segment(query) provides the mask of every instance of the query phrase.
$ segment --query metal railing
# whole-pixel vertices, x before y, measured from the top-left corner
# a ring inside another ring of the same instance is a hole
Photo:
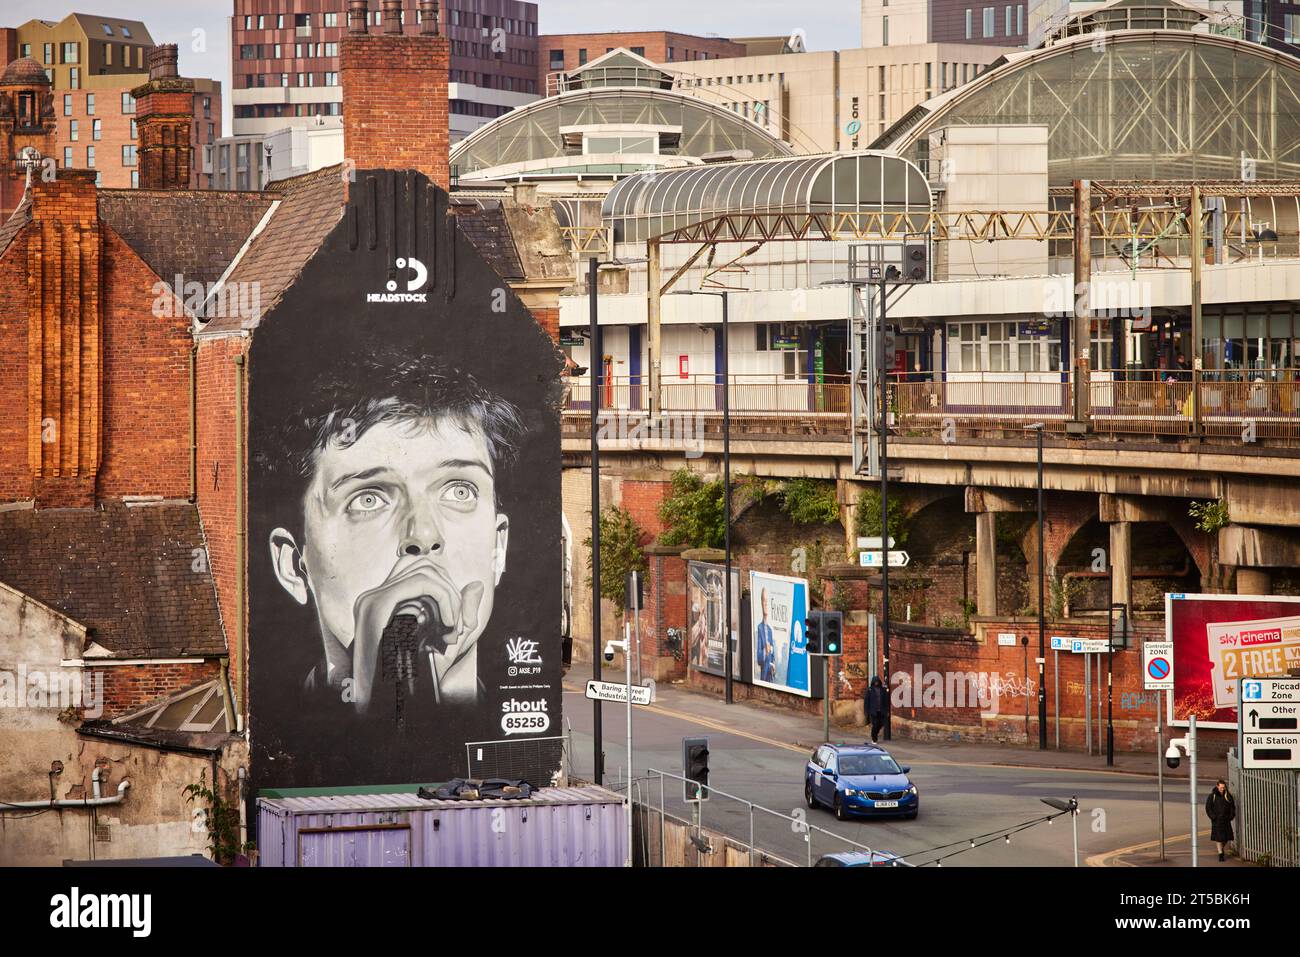
[[[747,814],[747,835],[736,834],[731,822],[711,823],[710,828],[743,845],[750,854],[750,866],[756,866],[760,855],[769,859],[783,860],[774,852],[760,849],[756,840],[757,832],[756,823],[762,815],[771,820],[781,821],[794,832],[804,834],[807,866],[814,865],[814,834],[821,834],[835,844],[870,853],[879,853],[869,846],[810,823],[805,817],[776,811],[708,785],[708,801],[721,798],[744,807]],[[666,780],[671,779],[684,787],[690,780],[675,773],[648,768],[645,777],[636,780],[647,782],[649,786],[644,790],[654,797],[654,779],[658,784],[658,808],[642,799],[643,806],[659,813],[659,827],[660,866],[664,866],[665,829],[668,818]],[[916,866],[902,860],[892,862],[894,866]],[[699,812],[701,817],[707,801],[699,804]]]
[[[1044,422],[1048,431],[1062,432],[1073,417],[1072,376],[1061,372],[915,372],[890,374],[890,403],[895,433],[904,436],[939,436],[954,429],[964,434],[1019,433],[1029,423]],[[1193,435],[1194,418],[1192,372],[1185,370],[1093,371],[1088,384],[1091,431],[1102,436],[1176,437]],[[1199,386],[1202,434],[1207,438],[1300,441],[1300,369],[1251,372],[1206,371]],[[850,428],[850,382],[846,375],[827,375],[817,382],[771,374],[747,374],[730,376],[730,408],[735,428],[745,430],[747,421],[803,423],[818,432],[848,435]],[[723,386],[712,373],[662,378],[660,408],[663,413],[694,413],[708,418],[712,431],[723,408]],[[647,413],[650,407],[649,375],[601,378],[599,405],[602,415]],[[565,413],[585,419],[590,407],[590,377],[566,378]]]
[[[827,375],[819,382],[809,382],[806,378],[790,379],[774,373],[730,376],[730,410],[733,415],[794,413],[844,416],[846,429],[849,406],[849,384],[847,375]],[[666,412],[688,412],[721,413],[724,405],[723,385],[714,374],[692,374],[663,379],[661,383],[662,410]],[[649,375],[601,377],[600,402],[601,411],[647,411],[649,402]],[[591,379],[587,376],[569,379],[564,409],[571,412],[586,412],[590,410]]]
[[[1300,867],[1300,809],[1297,804],[1297,773],[1289,770],[1243,770],[1235,748],[1228,753],[1228,775],[1231,789],[1235,795],[1238,814],[1236,836],[1239,856],[1248,861],[1276,866]]]

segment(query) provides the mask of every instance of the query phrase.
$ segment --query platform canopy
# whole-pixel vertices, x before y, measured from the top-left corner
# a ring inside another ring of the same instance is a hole
[[[613,228],[615,244],[659,240],[665,242],[703,242],[809,240],[865,240],[926,232],[932,206],[930,189],[921,171],[908,159],[884,152],[855,152],[713,164],[683,169],[648,171],[623,178],[608,192],[601,211],[605,225]]]

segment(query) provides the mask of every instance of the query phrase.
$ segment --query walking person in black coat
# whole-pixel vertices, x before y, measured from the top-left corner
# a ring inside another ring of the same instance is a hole
[[[1212,821],[1211,840],[1217,845],[1219,861],[1225,861],[1225,845],[1234,839],[1233,827],[1236,811],[1235,800],[1229,791],[1226,782],[1220,779],[1207,797],[1206,812]]]
[[[865,693],[865,716],[871,727],[871,737],[873,744],[877,741],[880,730],[885,724],[888,705],[888,698],[886,690],[880,677],[874,675]]]

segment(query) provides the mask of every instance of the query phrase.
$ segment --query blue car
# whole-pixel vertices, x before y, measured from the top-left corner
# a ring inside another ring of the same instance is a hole
[[[912,866],[901,858],[889,852],[875,851],[849,851],[823,855],[813,867],[868,867],[891,866]]]
[[[819,747],[810,758],[805,769],[805,800],[810,809],[820,804],[832,809],[839,820],[846,820],[855,815],[884,815],[916,818],[919,811],[919,796],[917,788],[908,778],[909,766],[899,766],[888,752],[874,745],[844,745],[826,744]]]

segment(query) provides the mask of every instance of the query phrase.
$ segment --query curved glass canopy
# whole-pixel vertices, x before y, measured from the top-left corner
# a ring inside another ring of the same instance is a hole
[[[584,135],[619,137],[631,141],[639,131],[655,141],[653,149],[619,149],[623,153],[696,158],[712,153],[747,150],[755,157],[785,156],[794,153],[791,147],[756,124],[719,105],[683,93],[660,89],[595,87],[563,93],[519,107],[481,127],[453,147],[449,160],[461,177],[492,171],[507,175],[517,168],[537,169],[559,159],[558,166],[580,170],[584,165]]]
[[[871,145],[914,159],[925,159],[930,132],[951,125],[1047,125],[1050,185],[1064,185],[1075,179],[1241,180],[1243,157],[1253,162],[1255,179],[1300,180],[1300,60],[1255,44],[1226,37],[1177,31],[1131,31],[1073,38],[1039,50],[1009,57],[1007,62],[960,89],[917,106]]]
[[[885,217],[892,232],[925,232],[932,194],[919,168],[899,156],[876,152],[858,152],[730,163],[634,174],[616,183],[605,198],[601,218],[614,229],[614,242],[637,242],[699,227],[707,237],[728,240],[755,239],[863,239],[884,233]],[[724,224],[725,228],[710,233],[705,224]]]

